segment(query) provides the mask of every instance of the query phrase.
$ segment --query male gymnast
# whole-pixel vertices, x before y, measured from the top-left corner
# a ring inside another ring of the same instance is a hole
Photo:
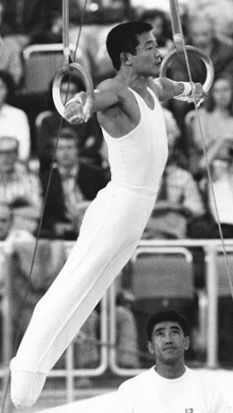
[[[98,86],[94,96],[93,112],[97,112],[97,116],[108,148],[111,171],[111,180],[105,188],[101,190],[86,211],[79,236],[63,268],[49,289],[35,307],[31,320],[16,355],[10,363],[11,375],[11,398],[16,407],[30,406],[34,404],[41,392],[48,373],[67,347],[115,278],[131,257],[140,239],[153,208],[168,154],[166,133],[161,102],[176,96],[187,96],[192,94],[192,87],[190,83],[177,82],[164,78],[158,78],[161,59],[151,25],[146,22],[124,22],[116,26],[109,32],[106,44],[109,55],[116,70],[115,77],[105,80]],[[83,110],[85,93],[81,92],[67,103],[65,114],[71,123],[83,123],[88,115]],[[196,83],[194,87],[195,99],[203,96],[202,84]]]

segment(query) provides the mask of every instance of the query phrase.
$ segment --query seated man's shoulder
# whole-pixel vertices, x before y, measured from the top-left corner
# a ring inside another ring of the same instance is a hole
[[[168,168],[167,170],[167,174],[174,178],[175,176],[175,179],[186,180],[194,179],[193,176],[189,170],[181,166],[177,165],[173,165],[172,168]]]
[[[21,243],[30,243],[31,246],[31,242],[35,242],[36,240],[33,234],[26,230],[20,229],[12,229],[9,234],[6,241],[21,245]]]

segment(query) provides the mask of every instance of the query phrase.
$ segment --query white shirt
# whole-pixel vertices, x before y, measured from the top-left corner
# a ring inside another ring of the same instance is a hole
[[[28,160],[30,153],[30,145],[31,147],[30,138],[30,129],[28,119],[24,111],[20,109],[10,105],[4,104],[0,111],[0,138],[4,136],[9,136],[13,137],[17,139],[19,143],[19,160],[24,161]]]
[[[182,376],[176,379],[167,379],[159,375],[153,367],[146,371],[123,383],[118,389],[117,402],[117,410],[122,413],[226,413],[231,411],[230,407],[226,403],[216,387],[208,380],[204,376],[197,372],[188,368]]]

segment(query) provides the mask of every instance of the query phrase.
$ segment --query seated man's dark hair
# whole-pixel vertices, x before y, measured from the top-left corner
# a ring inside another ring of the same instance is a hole
[[[112,61],[112,63],[115,69],[119,71],[121,64],[120,54],[123,52],[127,52],[133,54],[136,52],[136,47],[139,43],[137,36],[144,33],[151,31],[153,27],[149,23],[137,21],[129,22],[120,24],[114,27],[109,33],[107,37],[106,45],[108,53]]]
[[[174,321],[178,323],[183,331],[183,332],[186,337],[189,333],[189,331],[187,323],[184,317],[172,310],[167,310],[169,311],[163,311],[153,314],[148,321],[147,326],[147,332],[148,340],[150,341],[152,337],[152,335],[155,325],[161,322],[167,321],[170,322]]]

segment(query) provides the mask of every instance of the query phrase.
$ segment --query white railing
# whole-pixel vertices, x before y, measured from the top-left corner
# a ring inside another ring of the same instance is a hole
[[[141,241],[136,252],[150,250],[156,253],[183,253],[186,260],[192,260],[192,255],[189,248],[202,248],[205,255],[206,273],[206,296],[201,296],[200,305],[201,310],[200,319],[200,329],[199,333],[205,335],[207,357],[205,367],[213,368],[218,366],[218,361],[217,357],[218,347],[217,341],[218,333],[218,324],[217,320],[218,308],[218,274],[215,263],[217,255],[223,249],[220,240],[188,240],[151,240]],[[68,403],[74,399],[74,381],[75,377],[86,376],[98,376],[104,373],[107,368],[111,368],[114,373],[118,375],[133,375],[137,373],[138,369],[124,369],[116,365],[116,356],[115,341],[116,337],[115,306],[115,286],[113,285],[105,295],[101,303],[100,330],[99,344],[100,346],[100,363],[96,368],[90,369],[80,369],[74,368],[73,355],[73,344],[70,345],[66,353],[66,365],[64,369],[53,369],[48,376],[53,377],[64,377],[66,380],[66,394]],[[2,242],[0,245],[0,252],[8,264],[8,268],[6,272],[6,285],[5,294],[2,298],[3,326],[3,366],[0,370],[0,377],[4,378],[8,372],[8,366],[11,355],[12,343],[11,302],[10,273],[11,265],[11,255],[13,251],[12,245]],[[233,240],[226,240],[224,244],[227,252],[233,252]],[[67,252],[68,254],[74,242],[66,242]]]

